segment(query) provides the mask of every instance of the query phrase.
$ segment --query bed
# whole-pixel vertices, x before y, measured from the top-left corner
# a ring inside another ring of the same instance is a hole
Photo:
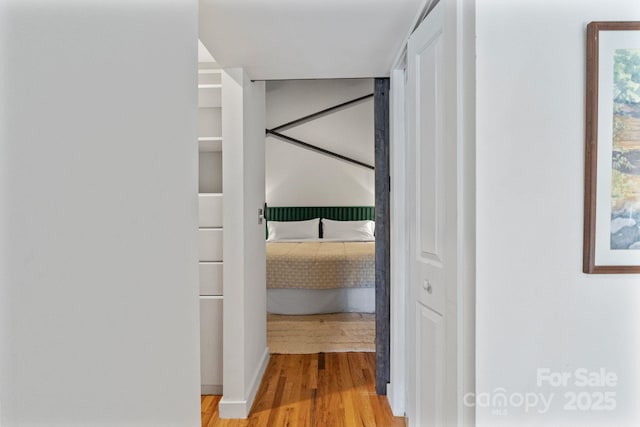
[[[267,207],[268,224],[267,257],[267,311],[276,314],[311,314],[341,312],[375,312],[375,244],[373,236],[374,207]]]

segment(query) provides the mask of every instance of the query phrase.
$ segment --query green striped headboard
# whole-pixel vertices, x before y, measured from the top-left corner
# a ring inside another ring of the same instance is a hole
[[[307,220],[315,218],[325,218],[335,220],[375,220],[375,208],[372,206],[357,206],[335,207],[277,207],[267,206],[266,211],[267,220],[280,221],[296,221]]]
[[[350,206],[328,207],[280,207],[266,206],[266,215],[267,221],[298,221],[307,220],[315,218],[323,218],[346,221],[351,220],[375,220],[375,206]]]

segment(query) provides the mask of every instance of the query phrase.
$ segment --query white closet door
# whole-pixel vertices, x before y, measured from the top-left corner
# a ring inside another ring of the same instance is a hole
[[[447,68],[447,54],[445,44],[444,2],[440,2],[412,35],[408,43],[407,92],[408,141],[407,172],[407,196],[410,213],[410,299],[407,305],[408,370],[409,388],[407,396],[409,425],[423,427],[443,425],[444,413],[445,328],[447,320],[445,302],[447,287],[454,286],[456,263],[455,249],[456,235],[456,165],[455,120],[452,134],[450,130],[452,116],[448,116],[447,90],[450,79],[456,78]]]

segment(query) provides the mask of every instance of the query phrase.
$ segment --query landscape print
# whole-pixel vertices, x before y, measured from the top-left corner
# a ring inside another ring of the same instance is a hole
[[[613,135],[611,193],[611,229],[610,250],[640,250],[640,49],[616,49],[614,55],[613,110]]]

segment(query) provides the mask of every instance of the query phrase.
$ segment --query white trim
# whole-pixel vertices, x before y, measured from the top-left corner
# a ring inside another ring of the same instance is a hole
[[[227,399],[223,396],[219,403],[219,417],[222,419],[243,419],[247,418],[249,411],[250,407],[251,406],[247,404],[247,400],[236,401],[232,401]]]
[[[401,48],[394,58],[391,64],[391,68],[392,70],[404,68],[403,64],[405,59],[407,48],[407,44],[410,37],[414,31],[427,14],[428,11],[434,7],[439,0],[423,0],[415,15],[409,28],[408,32],[404,38]]]
[[[198,72],[198,74],[220,74],[222,73],[222,69],[199,69]]]
[[[198,85],[198,89],[220,89],[222,88],[222,84],[218,83],[213,83],[215,84],[200,84]]]
[[[252,378],[249,389],[249,393],[246,399],[237,401],[229,400],[223,396],[219,403],[219,415],[221,419],[234,418],[239,418],[243,419],[248,417],[251,408],[267,366],[269,359],[269,348],[267,347],[262,355],[260,363]]]
[[[407,234],[405,180],[406,146],[405,121],[405,72],[401,69],[391,71],[390,109],[391,139],[390,152],[391,156],[391,316],[390,383],[387,388],[387,395],[394,416],[404,416],[406,411],[406,370],[405,355],[406,351],[405,336],[405,310],[407,286],[407,260],[406,256]]]
[[[260,364],[258,366],[252,377],[250,385],[250,390],[248,398],[249,406],[248,410],[250,410],[256,395],[265,371],[269,361],[270,356],[270,352],[268,347],[266,347],[261,358]]]
[[[475,292],[476,280],[476,228],[475,224],[476,214],[476,118],[475,81],[476,77],[475,32],[475,1],[456,0],[456,64],[457,92],[458,176],[458,210],[461,214],[458,219],[458,269],[457,317],[457,354],[458,404],[457,413],[458,425],[476,426],[475,407],[465,406],[462,398],[467,394],[476,392],[475,376],[476,314],[475,309],[476,297]]]

